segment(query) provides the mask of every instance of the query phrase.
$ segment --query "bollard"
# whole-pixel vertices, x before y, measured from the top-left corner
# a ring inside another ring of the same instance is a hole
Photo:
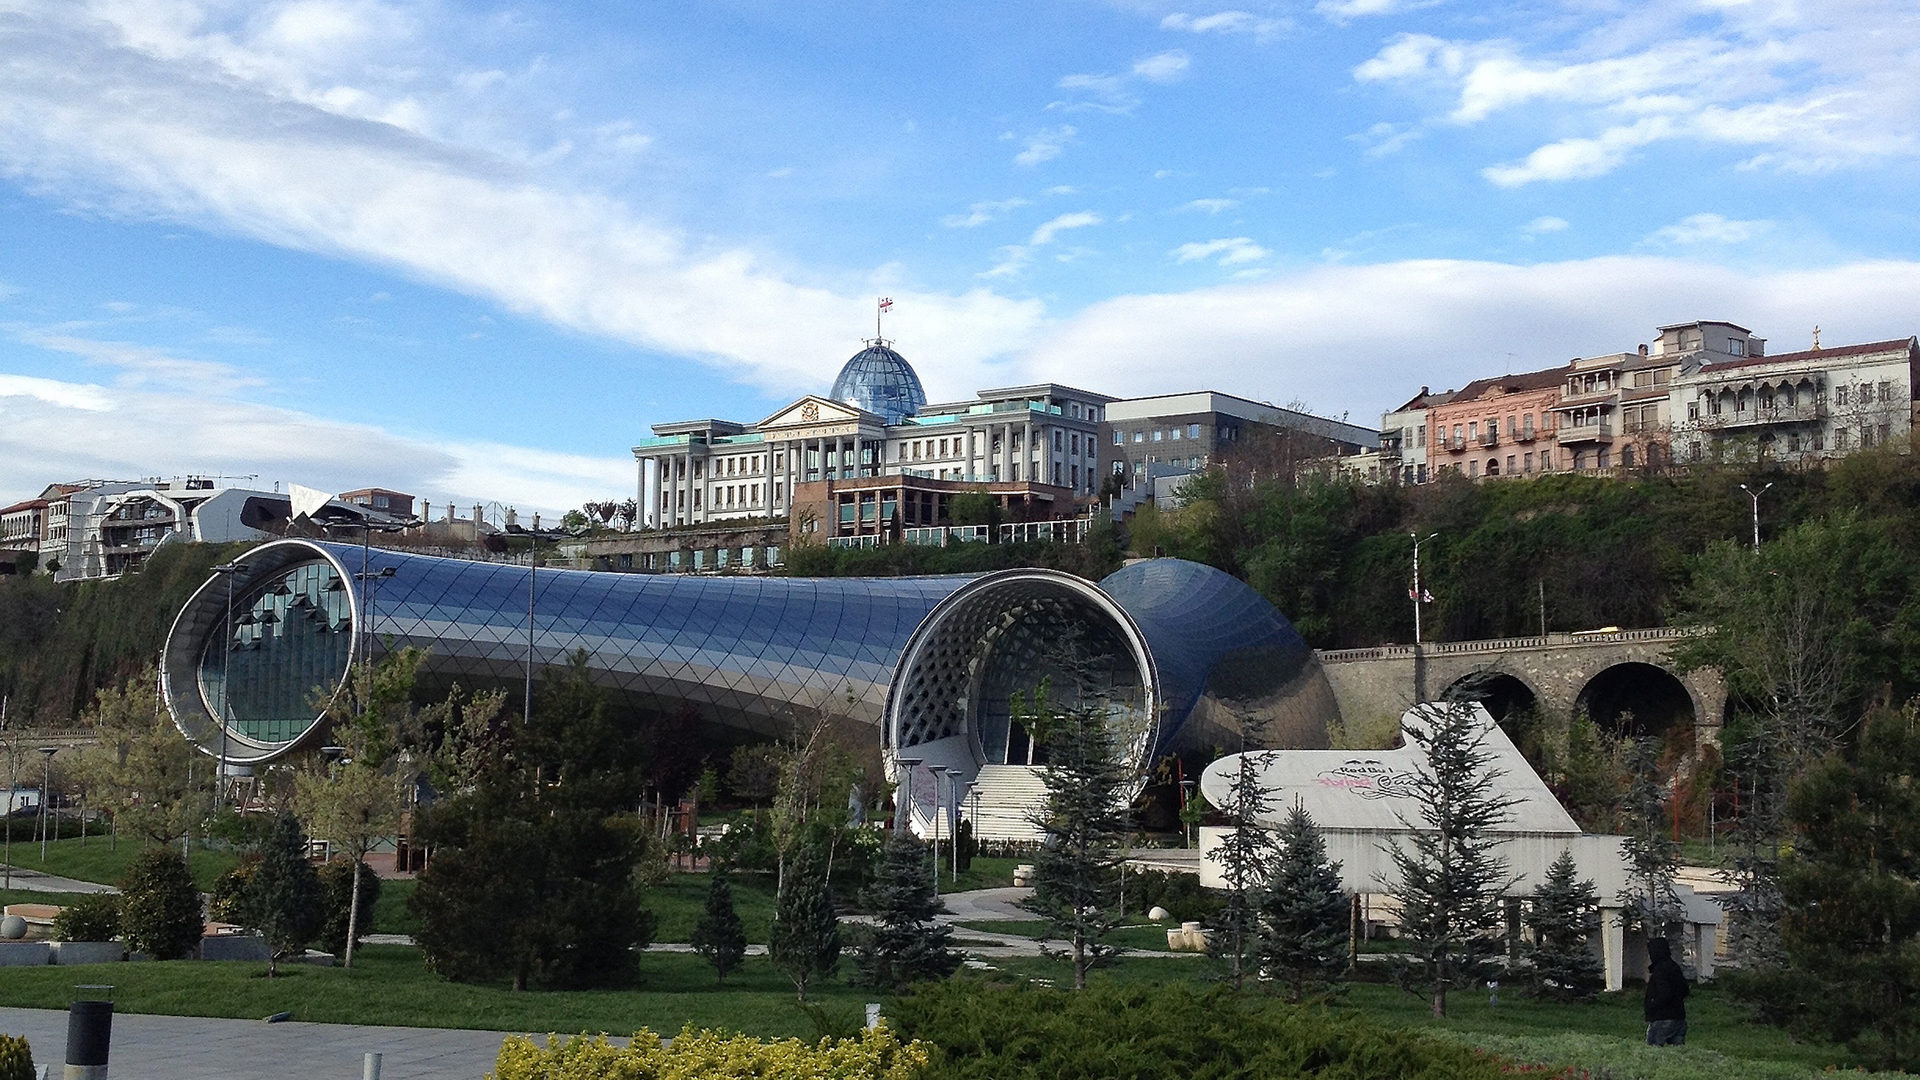
[[[64,1080],[107,1080],[113,1009],[109,996],[112,986],[83,985],[75,987],[77,998],[70,1003],[68,1035],[65,1059]]]
[[[381,1067],[383,1055],[378,1052],[369,1052],[364,1054],[363,1071],[363,1080],[380,1080]]]
[[[881,1019],[881,1003],[867,1003],[865,1008],[866,1016],[866,1028],[871,1029],[878,1027]]]

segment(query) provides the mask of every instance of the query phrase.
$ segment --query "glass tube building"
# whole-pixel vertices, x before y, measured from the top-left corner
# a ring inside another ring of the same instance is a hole
[[[804,716],[827,713],[870,728],[885,752],[958,772],[956,782],[971,786],[986,766],[1034,766],[1041,759],[1010,706],[1014,693],[1048,684],[1054,704],[1099,706],[1138,770],[1184,745],[1223,745],[1249,715],[1267,717],[1280,746],[1325,747],[1334,699],[1312,653],[1284,617],[1240,581],[1209,567],[1167,558],[1136,563],[1097,584],[1059,571],[1026,568],[973,576],[842,578],[615,574],[452,559],[309,540],[280,540],[254,548],[192,595],[169,632],[162,661],[163,694],[177,726],[204,751],[240,765],[261,763],[325,741],[317,715],[345,683],[352,659],[412,645],[427,650],[421,676],[430,684],[521,689],[530,655],[536,676],[584,651],[593,677],[634,721],[693,709],[721,742],[775,738]]]

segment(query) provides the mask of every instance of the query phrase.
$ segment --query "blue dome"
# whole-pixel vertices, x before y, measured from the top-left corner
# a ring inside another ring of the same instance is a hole
[[[888,424],[896,424],[913,415],[927,402],[926,394],[914,370],[900,354],[882,343],[876,341],[849,359],[836,377],[829,395],[832,399],[854,405],[884,418]]]

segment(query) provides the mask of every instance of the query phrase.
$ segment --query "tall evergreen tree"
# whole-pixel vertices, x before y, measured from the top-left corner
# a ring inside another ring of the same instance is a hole
[[[1670,810],[1667,787],[1658,776],[1658,742],[1650,737],[1629,741],[1624,759],[1629,781],[1622,800],[1623,848],[1629,867],[1628,883],[1619,896],[1625,929],[1649,937],[1669,937],[1679,928],[1684,914],[1676,887],[1679,847],[1669,832]]]
[[[841,946],[838,917],[832,899],[823,858],[809,845],[795,850],[777,891],[769,953],[773,964],[788,975],[803,1003],[810,984],[837,971]]]
[[[1035,856],[1034,892],[1024,905],[1050,922],[1052,936],[1069,942],[1075,989],[1085,988],[1088,969],[1109,958],[1118,950],[1104,940],[1117,924],[1118,873],[1127,820],[1121,798],[1127,781],[1103,707],[1089,705],[1056,712],[1048,705],[1044,688],[1031,710],[1016,705],[1016,714],[1032,729],[1044,752],[1043,776],[1048,796],[1035,822],[1047,837]]]
[[[908,832],[900,829],[889,836],[872,883],[862,892],[862,903],[876,920],[872,926],[862,927],[855,960],[862,984],[896,991],[913,982],[950,977],[959,966],[962,957],[951,948],[952,928],[934,921],[940,904],[934,894],[925,844]]]
[[[1416,811],[1401,822],[1414,831],[1408,847],[1395,840],[1389,852],[1398,880],[1394,894],[1402,903],[1402,935],[1413,951],[1399,960],[1396,977],[1403,987],[1426,996],[1434,1016],[1445,1017],[1448,991],[1480,984],[1502,948],[1497,936],[1503,920],[1502,896],[1515,881],[1493,849],[1499,842],[1490,832],[1508,819],[1514,801],[1494,786],[1501,773],[1491,767],[1492,755],[1483,744],[1490,725],[1477,705],[1461,702],[1437,702],[1419,706],[1418,718],[1405,722],[1405,732],[1426,754],[1413,785]]]
[[[1348,966],[1352,900],[1341,887],[1340,864],[1328,859],[1323,837],[1308,811],[1296,802],[1279,830],[1277,857],[1264,876],[1257,910],[1258,928],[1254,951],[1262,973],[1286,986],[1289,1000],[1299,1003],[1310,987],[1317,990],[1337,983]]]
[[[1603,987],[1605,979],[1600,963],[1591,950],[1590,935],[1598,925],[1597,898],[1593,882],[1578,878],[1577,867],[1569,851],[1562,853],[1533,892],[1526,922],[1534,937],[1525,952],[1531,963],[1530,988],[1534,995],[1565,1001],[1591,1001]]]
[[[272,833],[247,883],[244,904],[248,923],[263,934],[269,953],[268,976],[276,976],[281,959],[304,953],[306,942],[316,934],[325,915],[317,873],[306,857],[306,842],[297,819],[285,812],[276,819]]]
[[[1221,809],[1231,825],[1208,858],[1218,864],[1225,891],[1225,902],[1209,922],[1208,952],[1222,965],[1224,980],[1238,991],[1247,975],[1256,973],[1262,889],[1280,853],[1275,837],[1265,824],[1273,808],[1273,795],[1261,780],[1267,754],[1243,752],[1236,757],[1237,766],[1228,781],[1227,796]]]
[[[725,977],[743,963],[747,944],[744,926],[735,909],[729,876],[722,870],[716,870],[711,877],[705,909],[692,934],[692,946],[716,969],[717,981],[724,982]]]

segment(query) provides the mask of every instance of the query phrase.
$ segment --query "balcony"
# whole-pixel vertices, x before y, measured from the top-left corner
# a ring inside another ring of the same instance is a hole
[[[1477,437],[1477,445],[1482,448],[1490,448],[1499,446],[1499,435],[1497,431],[1489,431],[1482,434]]]
[[[1562,426],[1558,431],[1558,441],[1562,446],[1582,443],[1610,444],[1614,439],[1610,423],[1593,423],[1589,424]]]
[[[1530,427],[1509,432],[1508,437],[1516,443],[1527,444],[1533,443],[1537,437],[1535,430]]]
[[[1699,416],[1697,423],[1703,429],[1716,430],[1776,424],[1817,422],[1826,418],[1829,413],[1824,402],[1815,402],[1798,405],[1739,411],[1727,411]]]
[[[1436,440],[1436,445],[1450,453],[1461,453],[1468,449],[1469,441],[1464,438],[1454,438],[1442,437]]]

